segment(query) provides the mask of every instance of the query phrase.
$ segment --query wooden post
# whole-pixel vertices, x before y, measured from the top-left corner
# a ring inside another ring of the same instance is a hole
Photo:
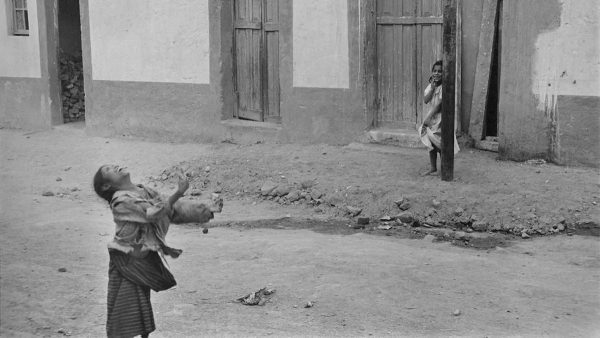
[[[441,129],[442,133],[441,138],[441,179],[445,181],[453,181],[454,157],[454,139],[455,117],[455,82],[456,60],[456,26],[457,0],[444,0],[443,17],[443,65],[442,110]]]

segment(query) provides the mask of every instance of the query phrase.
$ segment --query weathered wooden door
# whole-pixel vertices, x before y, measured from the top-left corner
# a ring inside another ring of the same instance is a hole
[[[378,103],[376,123],[378,127],[389,128],[414,128],[423,119],[423,90],[428,83],[431,65],[437,60],[442,58],[442,0],[377,0],[376,5],[377,17],[376,21],[378,73],[377,78]]]
[[[279,0],[234,0],[235,77],[236,101],[235,115],[240,118],[261,121],[267,120],[272,121],[278,121],[280,116],[279,105]]]

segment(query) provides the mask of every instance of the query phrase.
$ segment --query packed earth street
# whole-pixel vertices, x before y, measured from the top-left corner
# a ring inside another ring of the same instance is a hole
[[[157,325],[152,337],[242,336],[519,336],[591,337],[600,335],[600,252],[598,228],[600,194],[597,168],[555,166],[541,161],[520,162],[497,161],[496,154],[467,148],[457,155],[454,182],[443,182],[436,176],[419,177],[428,160],[423,150],[352,144],[348,146],[219,143],[210,145],[157,143],[126,137],[108,139],[86,135],[83,125],[74,123],[39,132],[0,129],[0,230],[0,337],[93,337],[105,335],[108,256],[106,245],[115,232],[110,208],[92,190],[92,176],[99,166],[109,163],[128,167],[134,182],[145,183],[166,194],[176,189],[175,172],[184,172],[192,185],[184,198],[198,199],[216,192],[224,199],[224,210],[207,224],[172,225],[167,241],[184,252],[180,258],[166,260],[178,284],[174,289],[151,294]],[[246,306],[235,300],[264,287],[275,291],[262,306]]]

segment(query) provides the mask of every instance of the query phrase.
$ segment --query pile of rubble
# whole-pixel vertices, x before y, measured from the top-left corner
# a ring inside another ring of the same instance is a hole
[[[83,74],[83,67],[81,55],[73,55],[66,53],[61,50],[60,57],[60,76],[62,92],[61,96],[62,102],[62,110],[64,121],[65,122],[81,121],[85,119],[85,104]]]
[[[404,196],[400,198],[395,194],[371,194],[368,189],[354,189],[350,186],[337,188],[315,179],[293,180],[282,173],[267,175],[262,167],[243,166],[233,161],[214,160],[209,162],[205,160],[195,165],[181,163],[165,170],[158,176],[150,178],[150,182],[166,184],[172,188],[176,186],[179,175],[185,175],[190,181],[190,195],[195,197],[207,192],[222,194],[226,198],[244,198],[267,200],[284,206],[295,205],[311,208],[314,212],[348,219],[353,221],[350,226],[356,229],[392,230],[407,229],[425,229],[429,232],[448,230],[462,238],[474,236],[478,233],[492,233],[508,234],[525,238],[563,233],[570,233],[577,229],[589,228],[591,233],[597,232],[597,223],[570,215],[570,212],[558,213],[550,213],[534,208],[516,208],[507,212],[499,213],[492,210],[488,213],[478,209],[457,204],[442,197],[430,197],[419,195]],[[373,201],[377,201],[377,207],[373,208]]]

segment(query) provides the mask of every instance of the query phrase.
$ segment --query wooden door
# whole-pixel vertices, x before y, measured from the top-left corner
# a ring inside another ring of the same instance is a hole
[[[386,128],[402,128],[413,129],[420,122],[423,108],[422,93],[429,77],[431,64],[442,55],[442,15],[441,0],[377,0],[376,5],[377,16],[376,23],[377,45],[377,89],[378,93],[376,126]]]
[[[235,116],[240,118],[258,121],[268,120],[273,121],[279,121],[279,0],[234,0],[234,7],[235,78],[236,100]]]

